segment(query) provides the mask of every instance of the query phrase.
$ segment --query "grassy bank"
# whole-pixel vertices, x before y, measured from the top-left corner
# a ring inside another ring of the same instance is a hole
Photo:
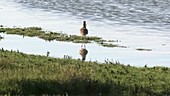
[[[49,41],[57,40],[58,41],[63,41],[77,43],[90,43],[94,42],[102,46],[107,47],[121,47],[126,48],[126,46],[121,46],[117,44],[112,44],[115,42],[117,42],[117,39],[116,41],[112,40],[105,40],[100,37],[92,36],[88,36],[84,37],[76,35],[70,35],[59,32],[55,32],[43,31],[42,28],[38,27],[34,27],[20,28],[6,28],[0,27],[0,33],[13,34],[21,35],[23,36],[36,37]]]
[[[170,73],[170,69],[165,67],[155,67],[149,68],[145,67],[141,68],[134,67],[122,65],[118,63],[116,64],[107,60],[105,64],[99,64],[95,62],[83,62],[78,60],[68,59],[64,59],[54,58],[36,55],[28,55],[20,52],[8,51],[1,49],[0,52],[0,77],[1,75],[0,84],[0,94],[2,95],[6,94],[11,95],[57,95],[66,94],[75,96],[76,95],[86,95],[95,96],[99,95],[104,96],[147,96],[161,96],[170,95],[170,79],[169,75]]]

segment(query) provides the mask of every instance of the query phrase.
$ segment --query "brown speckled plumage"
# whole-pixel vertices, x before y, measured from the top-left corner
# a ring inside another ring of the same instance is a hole
[[[86,21],[83,21],[83,26],[80,30],[80,35],[82,36],[86,36],[88,33],[88,29],[86,27]]]

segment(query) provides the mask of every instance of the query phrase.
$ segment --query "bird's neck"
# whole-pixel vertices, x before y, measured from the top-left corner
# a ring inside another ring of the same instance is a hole
[[[85,29],[86,27],[86,23],[84,21],[83,26]]]

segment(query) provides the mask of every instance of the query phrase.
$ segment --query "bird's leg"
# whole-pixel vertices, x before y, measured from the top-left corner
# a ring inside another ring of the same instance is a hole
[[[81,36],[81,40],[83,40],[83,36]]]
[[[84,36],[84,40],[86,40],[86,36]]]
[[[81,48],[83,48],[83,44],[82,42]]]
[[[84,43],[84,47],[86,50],[86,45]]]
[[[86,36],[84,36],[84,46],[85,48],[85,44]]]

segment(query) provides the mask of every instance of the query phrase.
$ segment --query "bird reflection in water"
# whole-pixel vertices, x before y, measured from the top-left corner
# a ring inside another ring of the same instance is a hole
[[[79,52],[81,56],[81,60],[84,61],[85,61],[86,57],[87,53],[88,55],[88,49],[87,51],[86,46],[87,45],[83,44],[82,43],[81,48]]]

